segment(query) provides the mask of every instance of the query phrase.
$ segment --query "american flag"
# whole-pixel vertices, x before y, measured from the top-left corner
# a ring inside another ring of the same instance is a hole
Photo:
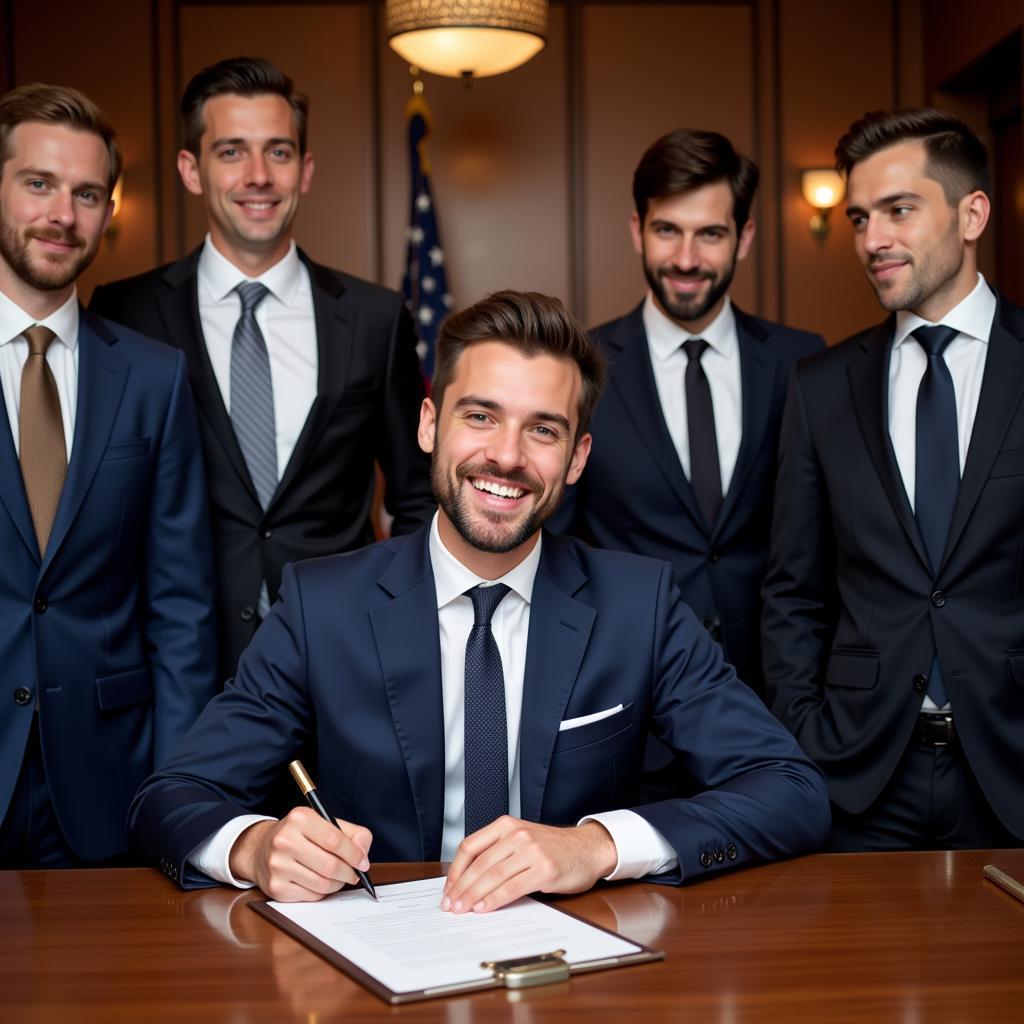
[[[426,152],[426,143],[431,127],[431,113],[422,93],[415,93],[406,107],[411,171],[411,198],[407,245],[406,269],[403,280],[403,295],[415,320],[419,342],[417,348],[424,376],[429,382],[434,370],[434,349],[440,323],[452,306],[452,299],[448,291],[443,250],[441,246],[434,201],[430,181],[430,167]]]

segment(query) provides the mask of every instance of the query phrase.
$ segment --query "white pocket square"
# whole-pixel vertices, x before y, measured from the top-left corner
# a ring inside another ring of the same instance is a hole
[[[587,715],[562,721],[559,726],[559,732],[570,730],[598,721],[611,716],[623,710],[624,705],[620,703],[614,707]]]

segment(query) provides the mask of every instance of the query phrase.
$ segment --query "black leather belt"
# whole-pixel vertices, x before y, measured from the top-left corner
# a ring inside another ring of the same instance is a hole
[[[953,746],[958,742],[954,722],[952,716],[946,713],[927,713],[923,712],[918,715],[916,722],[912,740],[921,745],[932,747],[940,747]]]

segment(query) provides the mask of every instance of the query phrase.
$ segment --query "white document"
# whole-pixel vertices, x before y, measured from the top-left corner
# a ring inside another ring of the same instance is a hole
[[[640,952],[641,947],[528,897],[488,914],[442,912],[440,906],[444,877],[375,887],[380,901],[375,903],[363,890],[346,891],[313,903],[269,902],[269,906],[397,993],[428,991],[490,979],[492,972],[480,966],[481,962],[546,954],[562,948],[570,965],[603,961]]]

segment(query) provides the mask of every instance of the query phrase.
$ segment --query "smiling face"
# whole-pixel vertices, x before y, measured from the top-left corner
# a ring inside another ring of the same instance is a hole
[[[28,121],[17,125],[10,134],[7,157],[0,171],[0,289],[29,313],[41,318],[63,305],[71,293],[76,279],[94,258],[112,209],[108,191],[109,157],[106,145],[98,135],[52,123]]]
[[[578,481],[590,449],[590,434],[575,439],[582,382],[579,367],[570,359],[541,354],[528,357],[512,346],[495,340],[470,344],[458,358],[455,374],[444,390],[439,411],[429,398],[423,402],[419,431],[420,446],[432,456],[432,482],[440,508],[439,529],[445,545],[462,563],[484,578],[496,579],[520,562],[532,548],[539,529],[557,508],[566,484]]]
[[[856,252],[883,307],[888,310],[909,310],[934,323],[970,293],[977,283],[975,244],[988,218],[988,201],[983,192],[972,192],[951,205],[940,182],[927,175],[927,153],[920,141],[894,144],[855,164],[849,174],[847,215],[854,227]]]
[[[300,155],[295,115],[285,97],[274,94],[247,96],[224,94],[208,99],[203,108],[203,131],[198,159],[187,149],[178,154],[178,169],[187,190],[205,199],[212,241],[220,252],[250,276],[256,276],[278,262],[287,252],[290,242],[290,227],[298,209],[299,197],[308,191],[314,170],[311,154]]]
[[[733,277],[737,261],[745,259],[754,238],[754,223],[748,220],[738,235],[733,215],[733,197],[727,182],[722,181],[665,197],[650,199],[642,226],[636,212],[631,217],[631,229],[635,250],[642,255],[645,276],[657,304],[663,313],[691,333],[698,334],[718,315]]]

